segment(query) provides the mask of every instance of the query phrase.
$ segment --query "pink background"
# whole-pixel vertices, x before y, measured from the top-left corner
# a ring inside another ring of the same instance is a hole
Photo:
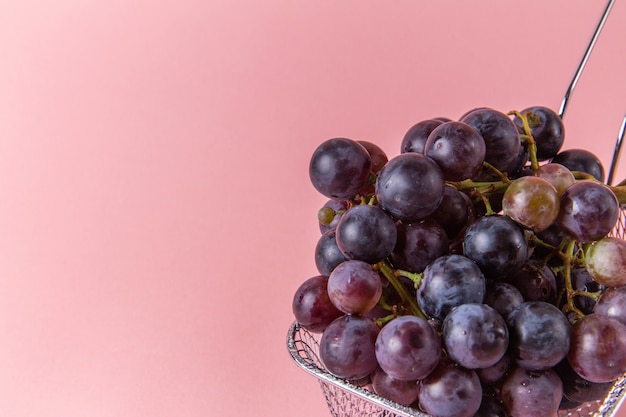
[[[343,136],[376,142],[391,156],[398,154],[401,137],[415,121],[438,116],[458,117],[473,107],[488,106],[505,111],[541,104],[557,109],[605,2],[574,0],[480,1],[317,1],[83,0],[0,0],[0,416],[19,416],[329,416],[316,380],[293,365],[285,347],[293,291],[316,272],[312,254],[318,235],[315,213],[324,200],[308,182],[308,160],[315,146],[327,138]],[[617,2],[566,114],[566,148],[588,148],[608,164],[626,105],[626,3]],[[626,178],[626,162],[622,162],[617,179]]]

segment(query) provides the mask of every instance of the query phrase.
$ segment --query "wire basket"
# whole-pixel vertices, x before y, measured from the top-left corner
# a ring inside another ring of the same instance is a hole
[[[318,341],[318,335],[311,333],[294,322],[290,327],[287,339],[287,346],[292,358],[299,367],[318,378],[322,391],[332,416],[337,417],[431,417],[416,409],[404,406],[381,397],[366,389],[334,376],[325,369],[319,358]],[[626,374],[616,381],[603,401],[588,402],[571,409],[559,411],[558,416],[563,417],[569,416],[578,417],[610,417],[615,416],[626,394]],[[611,235],[622,239],[626,238],[626,205],[622,205],[618,221]]]

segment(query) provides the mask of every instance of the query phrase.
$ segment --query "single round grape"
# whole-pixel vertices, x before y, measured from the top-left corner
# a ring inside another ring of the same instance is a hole
[[[445,232],[437,222],[426,219],[419,222],[411,223],[407,224],[402,222],[396,222],[398,233],[396,245],[389,258],[395,268],[416,273],[422,272],[426,266],[437,258],[448,253],[448,238]]]
[[[308,279],[301,284],[295,293],[292,303],[292,311],[297,322],[304,328],[315,333],[320,333],[335,319],[343,315],[334,305],[330,300],[327,290],[328,276],[316,276]]]
[[[424,271],[421,284],[417,291],[417,301],[422,310],[427,316],[441,322],[453,307],[468,303],[483,303],[486,287],[486,281],[479,267],[470,259],[461,255],[453,254],[440,257],[427,266]]]
[[[479,410],[482,399],[482,390],[479,379],[475,371],[466,369],[449,361],[442,361],[430,375],[420,382],[420,391],[418,397],[420,407],[429,415],[440,417],[472,417]]]
[[[589,314],[579,319],[572,327],[571,347],[567,356],[569,362],[573,370],[583,378],[589,381],[599,383],[614,381],[626,371],[626,325],[614,318],[598,314]]]
[[[507,281],[518,289],[522,295],[525,301],[543,301],[555,304],[557,296],[557,283],[555,275],[545,262],[534,259],[530,260],[519,269],[508,276]]]
[[[374,205],[359,205],[353,207],[344,213],[336,228],[336,239],[338,247],[346,258],[361,260],[370,263],[375,263],[387,257],[395,247],[397,238],[397,230],[393,219],[378,206]]]
[[[505,319],[507,319],[511,312],[519,305],[525,301],[523,295],[516,287],[509,283],[499,281],[495,281],[488,284],[484,299],[484,303],[492,307]]]
[[[380,299],[382,292],[382,282],[377,272],[373,269],[371,265],[365,262],[357,260],[348,260],[338,265],[331,273],[328,280],[328,292],[330,300],[338,309],[347,314],[363,314],[368,312],[373,309]]]
[[[546,163],[538,168],[536,171],[537,176],[546,180],[554,186],[559,196],[565,191],[565,189],[575,182],[575,178],[573,174],[569,169],[562,165],[557,163]]]
[[[322,275],[329,276],[336,266],[347,260],[347,259],[340,250],[337,245],[336,238],[336,231],[331,229],[324,233],[319,239],[315,249],[315,263],[319,273]]]
[[[310,180],[317,191],[327,197],[337,199],[349,199],[357,195],[366,184],[369,176],[372,163],[370,156],[365,148],[354,140],[343,138],[333,138],[324,142],[317,147],[312,156],[309,167]]]
[[[593,312],[598,314],[610,316],[616,319],[626,325],[626,285],[623,286],[608,288],[604,291],[594,306]]]
[[[626,241],[615,237],[606,237],[589,245],[585,253],[584,257],[586,269],[595,281],[607,287],[616,287],[626,285]]]
[[[444,195],[440,204],[434,212],[428,217],[438,223],[445,231],[449,239],[454,239],[475,219],[474,210],[472,202],[469,196],[463,192],[459,191],[451,186],[445,186]]]
[[[320,360],[328,371],[337,377],[352,380],[358,380],[369,376],[377,367],[375,352],[375,343],[379,330],[372,320],[358,315],[345,315],[336,319],[328,325],[322,334],[319,343]]]
[[[465,256],[476,262],[486,277],[504,281],[507,275],[519,268],[527,261],[528,247],[526,239],[520,226],[508,217],[501,215],[491,215],[479,218],[469,226],[465,233],[463,248]]]
[[[429,136],[424,149],[424,154],[433,159],[440,167],[446,181],[458,181],[475,178],[481,172],[486,153],[485,142],[477,130],[463,122],[452,121],[444,123],[434,129]]]
[[[378,395],[389,400],[405,406],[409,406],[416,401],[419,391],[419,387],[416,381],[401,381],[393,378],[384,372],[381,368],[377,368],[371,376],[373,391]]]
[[[522,368],[515,368],[506,378],[502,386],[501,392],[502,402],[509,416],[520,417],[532,417],[555,416],[562,398],[563,392],[563,388],[562,383],[559,377],[554,371],[550,369],[543,371],[529,371]]]
[[[533,302],[526,302],[517,307],[509,316],[508,321],[510,336],[510,354],[518,366],[528,370],[543,370],[551,368],[560,362],[567,354],[570,347],[571,330],[569,322],[564,314],[555,306],[547,302],[535,301]]]
[[[461,121],[468,124],[476,129],[480,133],[484,140],[486,148],[485,161],[489,163],[499,170],[504,171],[517,160],[520,149],[520,136],[517,128],[513,121],[505,114],[496,110],[487,108],[477,109],[464,116]]]
[[[421,154],[415,153],[405,153],[392,158],[379,173],[376,183],[376,196],[380,206],[396,218],[403,221],[411,222],[423,219],[432,214],[442,201],[445,187],[444,178],[440,168],[433,160]]]
[[[350,206],[350,202],[346,200],[329,199],[318,212],[319,227],[322,234],[332,229],[333,230],[335,229],[341,217]]]
[[[441,355],[441,344],[440,337],[432,326],[426,321],[415,316],[400,316],[390,321],[381,329],[376,341],[376,357],[381,368],[391,377],[403,381],[416,381],[424,378],[432,372],[439,362]]]
[[[509,341],[508,329],[505,321],[496,310],[485,304],[463,304],[452,309],[443,322],[443,329],[442,336],[446,350],[451,358],[457,363],[469,369],[485,368],[496,364],[506,352]]]
[[[377,174],[388,161],[388,158],[385,152],[377,145],[371,142],[362,140],[356,141],[365,148],[370,156],[371,162],[371,173]]]
[[[582,172],[592,176],[600,182],[604,182],[605,176],[605,171],[603,165],[597,156],[588,150],[582,149],[569,149],[561,152],[552,158],[551,162],[560,164],[572,171]]]
[[[545,179],[534,176],[525,176],[513,181],[505,191],[502,202],[503,210],[504,214],[520,224],[536,232],[545,230],[554,223],[559,212],[559,196],[555,187]]]
[[[512,361],[509,355],[505,354],[500,360],[493,365],[489,367],[478,369],[476,371],[482,383],[486,385],[494,384],[500,381],[505,377],[509,370],[511,366]]]
[[[411,152],[424,154],[424,148],[428,137],[434,128],[442,124],[442,121],[433,119],[421,121],[413,125],[406,133],[401,143],[401,153],[406,153]]]
[[[614,227],[619,216],[619,204],[616,196],[606,185],[590,180],[583,180],[573,184],[565,190],[560,199],[560,211],[556,221],[565,234],[578,241],[587,242],[598,240],[606,236]]]
[[[537,152],[537,159],[540,161],[547,160],[555,156],[559,151],[564,143],[565,131],[563,123],[560,117],[551,109],[541,106],[534,106],[523,110],[519,113],[525,114],[528,120],[531,134],[536,144]],[[522,125],[522,120],[515,116],[514,121],[521,131]]]

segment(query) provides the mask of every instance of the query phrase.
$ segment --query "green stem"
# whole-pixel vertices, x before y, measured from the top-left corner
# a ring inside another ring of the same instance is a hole
[[[401,298],[404,304],[408,307],[412,314],[423,319],[427,319],[426,317],[417,304],[416,300],[414,300],[406,290],[403,285],[395,274],[393,270],[389,264],[385,261],[379,261],[376,265],[379,271],[387,278],[390,283],[394,288]]]
[[[527,114],[523,114],[516,110],[509,112],[510,115],[514,115],[522,121],[522,125],[524,133],[521,137],[526,143],[529,148],[531,167],[535,172],[538,168],[537,151],[536,143],[532,135],[529,123]]]
[[[574,304],[574,298],[577,292],[573,287],[572,282],[571,271],[571,267],[576,241],[570,240],[566,246],[563,255],[563,259],[564,267],[563,272],[566,289],[567,303],[567,309],[572,312],[573,312],[579,317],[583,317],[584,313],[577,308]]]
[[[394,274],[398,276],[404,277],[411,280],[414,284],[415,289],[419,288],[420,285],[422,280],[423,274],[419,273],[413,273],[408,271],[402,270],[396,270]]]

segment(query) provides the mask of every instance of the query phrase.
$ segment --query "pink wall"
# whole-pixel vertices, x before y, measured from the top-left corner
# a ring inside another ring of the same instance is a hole
[[[392,156],[398,154],[401,137],[415,121],[436,116],[457,117],[473,107],[488,106],[506,111],[538,104],[556,108],[604,6],[602,1],[567,0],[511,2],[475,1],[338,1],[61,0],[0,1],[0,414],[4,416],[289,416],[328,416],[317,382],[290,362],[285,345],[293,292],[302,281],[316,273],[312,254],[318,235],[315,214],[323,200],[308,182],[308,159],[319,142],[341,135],[376,142]],[[617,3],[566,115],[567,148],[585,147],[608,162],[625,111],[626,3]],[[626,162],[621,163],[618,179],[626,178]]]

